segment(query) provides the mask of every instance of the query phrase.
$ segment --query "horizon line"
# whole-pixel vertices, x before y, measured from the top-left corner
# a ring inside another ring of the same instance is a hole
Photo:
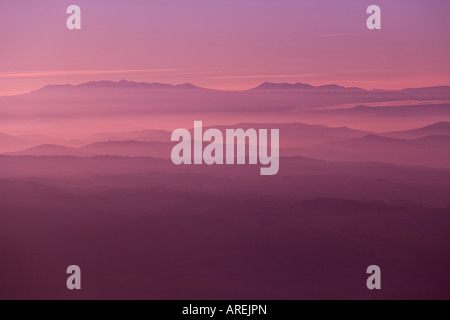
[[[176,83],[162,82],[154,81],[156,82],[139,81],[123,79],[117,81],[104,79],[102,80],[95,80],[76,83],[47,84],[31,91],[23,91],[10,94],[1,94],[0,97],[8,97],[24,95],[39,91],[46,87],[70,86],[75,87],[90,83],[109,82],[119,84],[117,83],[123,82],[141,84],[152,84],[167,85],[175,87],[185,85],[191,85],[200,89],[212,90],[214,91],[237,92],[244,92],[259,88],[265,84],[284,85],[295,85],[299,84],[308,85],[315,88],[318,88],[326,86],[337,86],[349,89],[361,89],[367,91],[400,91],[410,89],[436,88],[441,87],[450,87],[450,85],[445,84],[428,86],[407,87],[399,89],[365,88],[362,86],[346,86],[335,83],[326,83],[318,85],[312,85],[306,82],[290,82],[282,81],[284,82],[263,81],[258,85],[249,87],[242,89],[230,89],[214,87],[201,86],[191,82],[184,82]]]

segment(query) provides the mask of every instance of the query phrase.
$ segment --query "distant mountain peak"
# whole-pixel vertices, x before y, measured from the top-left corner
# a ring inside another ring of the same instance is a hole
[[[314,87],[308,84],[298,83],[280,83],[264,82],[264,83],[253,89],[265,89],[263,90],[272,89],[310,89],[314,88]]]
[[[129,81],[123,79],[117,82],[107,80],[95,81],[88,82],[77,85],[77,87],[92,88],[114,88],[121,89],[119,88],[130,89],[139,89],[162,88],[173,88],[174,86],[168,84],[154,83],[141,82]]]
[[[334,84],[331,84],[327,85],[322,85],[317,88],[335,89],[345,89],[345,87]]]
[[[435,129],[450,130],[450,122],[439,122],[432,124],[428,126],[422,128],[420,128],[425,130],[428,129]]]
[[[415,139],[424,138],[428,136],[450,136],[450,122],[438,122],[420,128],[407,130],[403,131],[397,131],[384,133],[383,136],[398,138],[407,139]]]
[[[432,99],[436,99],[435,96],[439,94],[439,99],[446,100],[450,91],[450,86],[427,87],[397,90],[378,90],[380,89],[367,90],[356,87],[346,87],[335,84],[328,84],[317,86],[304,83],[290,83],[286,82],[278,83],[267,81],[256,87],[247,91],[285,91],[298,92],[327,93],[365,93],[378,94],[395,93],[400,94],[402,98],[406,95],[411,94],[415,94],[420,95],[425,94]],[[151,89],[170,90],[174,89],[181,90],[201,90],[216,91],[212,89],[208,89],[196,86],[190,83],[184,83],[175,85],[156,82],[152,83],[146,82],[139,82],[122,79],[118,81],[105,80],[91,81],[75,85],[68,84],[52,85],[47,85],[31,93],[44,92],[60,92],[64,93],[66,90],[79,89],[138,89],[142,90]],[[416,96],[411,99],[417,99]]]
[[[180,84],[175,86],[176,88],[185,89],[203,89],[201,90],[205,89],[194,85],[190,83],[182,83],[184,84]]]
[[[57,155],[61,156],[62,155],[73,155],[73,154],[78,152],[78,149],[54,144],[42,144],[36,146],[19,151],[6,153],[6,154],[13,155],[34,155],[36,156],[49,155],[53,156]]]
[[[281,83],[265,82],[257,87],[251,90],[299,90],[310,91],[358,91],[360,92],[365,91],[364,89],[353,87],[348,88],[334,84],[330,84],[318,86],[314,86],[309,84],[301,83]]]
[[[96,81],[91,81],[83,83],[76,85],[67,84],[57,85],[48,85],[34,92],[42,91],[57,90],[71,89],[75,88],[92,89],[166,89],[201,90],[207,90],[189,83],[185,83],[177,85],[166,84],[155,82],[154,83],[142,82],[130,81],[123,79],[119,81],[102,80]]]

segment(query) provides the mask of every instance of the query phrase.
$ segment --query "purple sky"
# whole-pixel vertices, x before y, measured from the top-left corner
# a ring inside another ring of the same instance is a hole
[[[0,95],[14,94],[34,90],[46,84],[73,83],[104,79],[175,83],[189,82],[210,88],[243,89],[255,86],[265,81],[284,82],[304,82],[318,85],[330,83],[368,88],[397,88],[440,85],[450,85],[450,0],[373,1],[351,0],[336,1],[332,0],[309,1],[291,0],[169,0],[138,1],[134,0],[8,1],[1,0],[0,5]],[[78,4],[82,11],[82,31],[69,31],[66,27],[66,7],[71,4]],[[371,31],[366,28],[366,8],[373,3],[382,8],[382,30]]]

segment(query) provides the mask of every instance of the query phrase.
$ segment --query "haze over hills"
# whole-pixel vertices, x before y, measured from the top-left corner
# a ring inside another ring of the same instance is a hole
[[[154,83],[141,83],[126,81],[98,81],[76,85],[49,86],[31,93],[17,96],[0,97],[0,125],[4,132],[16,131],[16,125],[27,121],[26,130],[47,134],[62,129],[52,126],[60,123],[65,122],[64,130],[79,131],[83,130],[86,135],[102,131],[117,132],[117,124],[122,127],[120,131],[149,128],[173,130],[180,124],[184,127],[191,126],[194,120],[207,120],[210,125],[236,123],[236,118],[243,122],[269,122],[284,123],[289,122],[318,123],[330,126],[346,126],[363,131],[381,132],[396,131],[440,121],[450,121],[450,87],[439,87],[389,91],[377,90],[370,91],[356,88],[345,88],[337,85],[313,86],[305,84],[280,84],[266,83],[255,89],[243,91],[206,90],[187,84],[177,86]],[[383,103],[386,107],[370,107],[363,104]],[[129,124],[128,129],[123,126],[125,118]],[[397,106],[402,101],[406,101],[404,106]],[[54,140],[45,143],[59,144]],[[414,105],[407,105],[411,101],[415,101]],[[332,107],[344,105],[349,107]]]
[[[172,147],[172,143],[164,142],[123,141],[107,141],[103,142],[98,142],[79,148],[72,148],[56,145],[41,145],[16,152],[4,153],[8,155],[23,156],[69,156],[82,157],[105,156],[142,157],[148,157],[169,158]]]
[[[284,139],[298,139],[298,143],[303,139],[312,138],[316,138],[322,141],[329,139],[333,140],[337,138],[341,139],[355,137],[361,137],[370,133],[366,131],[354,130],[347,127],[331,127],[323,125],[306,124],[297,122],[285,123],[258,123],[241,123],[227,126],[219,125],[213,126],[204,125],[203,130],[215,128],[225,132],[226,129],[236,129],[241,128],[246,130],[250,128],[257,129],[280,129],[283,133]],[[171,140],[171,132],[164,130],[139,130],[137,131],[106,133],[97,133],[90,136],[87,140],[100,141],[110,140],[115,141],[133,140],[150,142],[155,141],[166,142]]]
[[[361,138],[353,139],[345,141],[340,141],[289,151],[293,154],[319,159],[324,159],[332,161],[373,162],[381,162],[401,165],[433,167],[438,168],[450,168],[450,136],[427,136],[412,140],[393,138],[376,135],[368,135]]]
[[[300,110],[299,113],[306,114],[314,114],[318,115],[340,117],[344,116],[363,117],[369,117],[373,118],[382,117],[394,117],[405,116],[409,117],[418,116],[430,116],[440,114],[447,116],[450,111],[450,103],[440,103],[428,104],[423,104],[413,105],[393,106],[371,107],[369,106],[361,105],[350,108],[341,108],[318,110]]]
[[[7,150],[14,149],[18,149],[26,147],[28,145],[27,142],[22,139],[4,133],[0,133],[0,152]]]
[[[154,142],[132,141],[114,141],[98,142],[79,148],[84,152],[86,152],[92,155],[106,155],[117,156],[140,157],[146,157],[169,158],[173,145],[170,140],[167,142]]]
[[[71,147],[78,147],[82,145],[81,141],[74,140],[70,140],[39,134],[13,135],[8,134],[4,133],[0,133],[0,153],[16,151],[20,151],[21,149],[28,148],[43,144],[59,144]]]
[[[365,288],[365,268],[376,260],[379,264],[400,272],[385,272],[383,282],[396,284],[380,291],[383,296],[394,299],[409,298],[415,299],[448,298],[450,294],[445,282],[450,262],[445,250],[448,246],[449,208],[432,206],[448,204],[448,172],[413,169],[399,170],[392,167],[381,168],[375,175],[366,165],[360,176],[348,176],[349,167],[324,164],[318,167],[328,174],[328,181],[323,174],[273,177],[270,183],[261,183],[257,178],[195,174],[134,173],[118,174],[127,170],[136,170],[132,159],[89,159],[83,163],[76,159],[5,159],[0,155],[0,164],[23,175],[34,166],[33,177],[39,172],[42,178],[0,179],[0,198],[4,223],[0,224],[0,251],[9,258],[0,264],[0,273],[10,275],[2,280],[0,298],[71,299],[73,293],[61,286],[61,278],[53,276],[73,260],[89,269],[83,283],[97,290],[82,290],[83,297],[121,299],[187,299],[287,299],[336,298],[371,299],[374,294]],[[39,169],[53,165],[63,176],[52,176]],[[403,290],[415,279],[422,279],[427,285]],[[150,278],[151,286],[141,285],[149,271],[159,276]],[[144,170],[160,169],[157,163],[140,164]],[[242,286],[240,290],[230,292],[230,283]],[[29,271],[41,268],[40,277]],[[300,161],[292,164],[301,168],[304,164]],[[340,273],[330,272],[329,264]],[[22,169],[18,162],[30,165]],[[18,288],[17,278],[24,280]]]
[[[383,31],[366,29],[367,18],[378,28],[378,10],[367,14],[368,1],[294,1],[290,0],[180,1],[0,1],[0,93],[0,142],[0,300],[105,300],[216,300],[220,301],[327,300],[415,300],[450,300],[450,121],[449,0],[381,1]],[[82,290],[67,290],[67,267],[80,266]],[[202,121],[204,130],[216,128],[214,141],[199,143],[200,135],[191,136],[195,121]],[[368,290],[368,266],[380,265],[382,290]],[[226,129],[254,129],[248,143],[241,138],[232,145]],[[275,142],[259,130],[280,129],[279,150],[274,150]],[[183,150],[173,149],[180,141],[170,141],[173,131],[183,128]],[[64,10],[71,2],[81,5],[81,30],[67,30],[79,27],[79,10]],[[166,319],[184,318],[179,307],[167,311]],[[268,306],[268,319],[296,318],[279,316]],[[210,164],[211,157],[224,159],[224,164]],[[170,156],[179,150],[184,163]]]
[[[4,133],[0,133],[0,153],[14,152],[18,152],[24,149],[35,147],[39,145],[61,145],[67,147],[80,147],[87,143],[85,143],[79,140],[70,139],[66,139],[39,134],[35,134],[17,135],[17,136]]]
[[[270,178],[270,183],[263,183],[257,166],[251,165],[229,166],[224,165],[208,166],[176,166],[166,159],[146,157],[125,157],[109,156],[81,157],[59,156],[10,156],[0,155],[0,184],[22,179],[31,178],[26,181],[41,181],[45,184],[58,185],[71,185],[79,181],[85,180],[85,186],[113,184],[117,186],[125,184],[129,187],[156,186],[173,188],[185,191],[201,192],[221,194],[228,189],[239,197],[245,194],[276,196],[282,199],[303,200],[319,197],[332,197],[362,201],[392,201],[400,199],[425,203],[438,206],[450,206],[448,195],[450,169],[435,169],[368,162],[364,163],[352,162],[338,162],[310,159],[303,157],[281,157],[279,174]],[[198,184],[194,182],[208,179],[208,184]],[[423,185],[429,186],[424,194]]]
[[[450,147],[450,135],[430,135],[432,136],[427,136],[419,138],[412,140],[419,143],[437,147],[441,147],[446,149]]]
[[[25,287],[29,296],[42,298],[42,286],[57,292],[62,284],[53,276],[61,271],[61,261],[86,265],[95,276],[82,280],[101,289],[93,297],[123,297],[127,288],[138,298],[208,297],[227,298],[229,283],[246,284],[241,298],[352,297],[371,297],[372,293],[365,289],[365,268],[374,261],[402,272],[384,275],[383,281],[399,284],[383,290],[383,297],[450,297],[450,292],[441,279],[448,279],[450,259],[441,253],[448,247],[450,170],[449,123],[436,123],[450,120],[449,103],[377,107],[319,108],[315,106],[348,102],[411,98],[415,92],[375,92],[337,87],[311,88],[300,85],[283,89],[266,88],[241,92],[227,92],[131,83],[100,82],[78,87],[49,87],[33,94],[0,99],[0,126],[5,133],[5,123],[17,132],[21,128],[36,135],[0,135],[12,147],[24,146],[12,153],[0,155],[0,203],[2,218],[0,225],[0,252],[9,258],[0,265],[0,271],[25,281],[19,288],[8,276],[2,285],[22,297]],[[193,120],[203,120],[204,130],[212,127],[223,130],[231,128],[280,129],[280,167],[277,176],[261,177],[259,165],[174,165],[170,160],[172,144],[170,137],[175,115],[183,119],[182,127],[192,130]],[[165,275],[157,278],[157,286],[142,286],[142,280],[150,272]],[[58,143],[48,132],[66,132],[75,129]],[[406,288],[417,279],[426,279],[427,286]],[[426,99],[446,96],[433,89]],[[46,267],[38,278],[32,271],[42,267],[42,262]],[[202,282],[201,287],[191,286],[192,278]],[[337,267],[338,275],[329,272],[329,264]],[[395,130],[382,130],[389,121]],[[69,293],[63,288],[59,298]],[[117,285],[109,279],[121,279]]]
[[[445,135],[450,136],[450,122],[440,122],[436,123],[420,128],[411,130],[392,132],[388,132],[383,134],[384,136],[401,138],[408,139],[415,139],[422,138],[426,136],[436,135],[437,136]]]
[[[59,145],[48,144],[39,145],[34,147],[19,151],[6,153],[4,154],[15,155],[21,155],[42,156],[82,156],[88,156],[88,153],[76,148],[72,148]]]
[[[134,95],[139,95],[143,98],[153,95],[160,97],[168,96],[201,97],[225,97],[235,99],[250,99],[250,102],[264,102],[260,99],[252,100],[258,97],[267,99],[268,94],[273,94],[278,99],[279,107],[284,105],[285,100],[282,95],[290,99],[305,97],[307,105],[324,105],[332,102],[332,104],[383,101],[414,100],[439,100],[450,99],[450,86],[405,89],[401,90],[366,90],[354,87],[347,88],[334,84],[317,86],[301,83],[274,83],[266,82],[255,88],[241,91],[232,91],[216,90],[201,88],[188,83],[177,85],[128,81],[122,80],[117,82],[104,80],[84,83],[77,85],[48,85],[38,90],[23,95],[8,97],[1,97],[3,101],[9,102],[32,96],[34,99],[43,98],[49,98],[53,95],[60,97],[62,93],[66,94],[70,100],[70,93],[76,93],[85,100],[83,93],[96,96],[96,90],[103,95],[107,92],[112,96],[119,96],[128,95],[127,91],[132,90]],[[131,102],[135,97],[129,96]],[[301,105],[302,99],[296,104]],[[308,101],[314,99],[318,101]],[[260,107],[264,107],[263,103]]]
[[[110,141],[124,141],[131,140],[151,142],[154,141],[165,142],[170,141],[171,136],[171,132],[164,130],[137,130],[139,131],[119,132],[102,132],[93,134],[89,136],[86,140],[95,142]]]
[[[280,156],[299,156],[330,161],[369,162],[379,162],[403,165],[416,165],[443,168],[450,168],[450,132],[446,123],[438,123],[422,128],[406,131],[399,134],[409,138],[396,138],[386,134],[376,134],[366,131],[353,130],[346,127],[333,128],[322,125],[312,125],[300,123],[273,124],[269,123],[243,123],[229,126],[216,126],[222,133],[225,138],[225,129],[279,129],[281,138],[280,145]],[[65,156],[88,157],[98,156],[147,157],[161,158],[169,160],[172,148],[177,142],[171,142],[171,133],[161,130],[146,130],[140,131],[117,133],[101,133],[91,136],[82,147],[72,148],[62,145],[54,145],[44,144],[18,151],[5,153],[9,155],[46,156]],[[103,141],[98,141],[99,138],[107,138]],[[194,130],[190,128],[192,137]],[[204,132],[210,127],[204,127]],[[114,140],[107,140],[113,136]]]
[[[142,156],[149,155],[152,149],[159,149],[164,145],[163,149],[167,151],[166,143],[171,143],[171,132],[163,130],[139,130],[137,131],[106,133],[98,133],[76,140],[65,140],[46,136],[30,135],[33,139],[25,141],[9,135],[4,135],[9,138],[10,143],[8,146],[0,145],[0,153],[8,153],[25,155],[41,155],[48,151],[48,155],[62,154],[60,152],[64,150],[69,155],[89,155],[100,154],[100,149],[107,151],[107,144],[114,149],[109,149],[111,155],[126,155],[130,156],[138,154]],[[245,130],[250,128],[257,129],[279,129],[282,133],[281,147],[306,146],[328,142],[341,141],[349,139],[362,137],[371,133],[366,131],[353,130],[346,127],[341,127],[335,128],[322,125],[313,125],[301,123],[244,123],[228,126],[213,126],[222,131],[224,137],[226,129],[236,129],[241,128]],[[79,147],[85,152],[81,153],[77,149],[71,148],[56,150],[52,149],[56,144],[67,147]],[[206,126],[203,128],[203,132],[211,127]],[[16,145],[12,143],[16,141],[22,142]],[[59,141],[59,143],[49,143],[49,141]],[[127,154],[125,150],[132,152]],[[138,153],[137,149],[142,149]]]
[[[323,144],[318,146],[326,146],[338,148],[342,147],[351,146],[355,148],[374,149],[382,149],[388,147],[394,148],[397,147],[427,147],[434,148],[435,144],[441,143],[445,144],[450,140],[450,136],[444,135],[436,136],[438,135],[426,136],[415,139],[408,139],[394,138],[371,134],[372,135],[367,135],[361,138],[350,140]]]
[[[421,127],[441,121],[450,121],[450,103],[446,102],[440,103],[432,103],[425,102],[422,104],[416,104],[399,106],[397,103],[393,106],[388,105],[379,107],[359,106],[348,108],[342,108],[315,110],[311,109],[307,110],[303,109],[297,109],[294,113],[293,117],[303,119],[303,121],[319,123],[325,124],[329,126],[347,126],[356,129],[370,131],[380,133],[391,132],[413,128]]]

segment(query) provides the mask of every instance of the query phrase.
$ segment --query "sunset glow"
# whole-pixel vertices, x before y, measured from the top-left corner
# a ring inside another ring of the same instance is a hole
[[[49,84],[80,83],[93,80],[127,80],[178,84],[187,82],[207,88],[240,90],[254,87],[265,81],[282,82],[300,82],[318,85],[331,83],[366,88],[398,89],[408,87],[450,85],[450,66],[448,62],[450,22],[448,18],[450,3],[445,0],[421,1],[377,1],[383,8],[383,28],[374,32],[367,31],[365,24],[367,2],[357,1],[291,1],[243,0],[230,3],[203,0],[183,1],[92,1],[80,0],[76,3],[83,8],[83,29],[72,32],[65,27],[67,1],[54,2],[47,0],[36,2],[20,0],[2,3],[0,13],[0,39],[3,45],[0,54],[0,95],[28,92]]]

